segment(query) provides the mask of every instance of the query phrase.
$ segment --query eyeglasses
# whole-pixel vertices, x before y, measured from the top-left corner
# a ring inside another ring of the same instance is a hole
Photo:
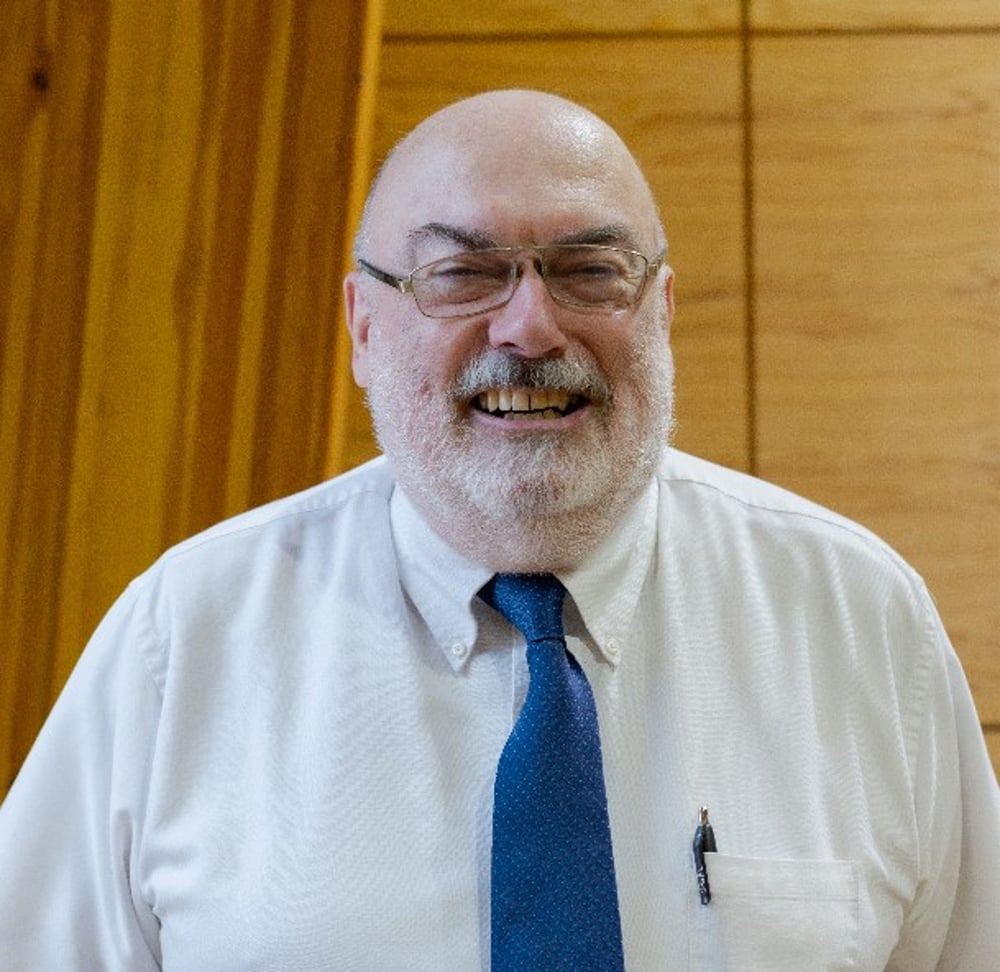
[[[525,260],[530,259],[555,302],[584,311],[602,312],[625,309],[639,302],[649,279],[655,276],[664,264],[666,252],[651,260],[639,252],[611,246],[584,244],[555,244],[545,246],[504,247],[469,250],[422,265],[405,277],[395,276],[362,259],[357,260],[360,269],[377,280],[412,296],[424,316],[441,319],[471,316],[500,308],[511,300],[522,275]]]

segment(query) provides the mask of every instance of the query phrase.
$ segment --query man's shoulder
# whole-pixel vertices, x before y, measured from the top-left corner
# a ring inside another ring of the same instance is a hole
[[[224,556],[227,550],[246,551],[247,547],[286,542],[306,530],[323,535],[321,542],[332,542],[337,535],[355,528],[362,534],[376,532],[378,522],[383,519],[387,524],[389,502],[396,482],[384,457],[379,457],[356,468],[314,486],[230,517],[182,541],[165,552],[158,562],[158,567],[179,561],[189,563],[203,557]]]
[[[797,543],[809,538],[842,552],[851,550],[911,575],[913,570],[886,542],[860,523],[787,489],[749,474],[728,468],[674,449],[668,449],[658,469],[661,493],[669,496],[674,512],[681,517],[689,516],[705,525],[704,517],[715,517],[734,525],[759,525],[762,529],[754,534],[758,538],[766,535],[778,544],[789,542]]]
[[[706,497],[712,494],[735,502],[749,509],[759,509],[780,512],[811,514],[845,524],[851,522],[831,510],[787,489],[749,473],[730,468],[670,447],[665,453],[657,471],[660,482],[671,487],[691,487]]]

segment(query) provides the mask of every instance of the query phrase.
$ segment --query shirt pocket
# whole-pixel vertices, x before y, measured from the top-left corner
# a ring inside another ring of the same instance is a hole
[[[852,862],[833,860],[771,860],[736,857],[715,853],[705,855],[712,901],[704,906],[695,892],[690,896],[691,972],[840,972],[857,969],[859,909],[857,869]]]

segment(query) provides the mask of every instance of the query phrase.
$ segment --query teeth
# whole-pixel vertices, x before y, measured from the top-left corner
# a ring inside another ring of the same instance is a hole
[[[531,413],[539,417],[550,418],[558,417],[570,407],[571,395],[562,391],[511,389],[492,389],[479,394],[477,401],[479,408],[489,413]]]
[[[568,408],[569,402],[569,394],[565,392],[553,391],[540,391],[531,393],[531,410],[551,410],[564,411]]]

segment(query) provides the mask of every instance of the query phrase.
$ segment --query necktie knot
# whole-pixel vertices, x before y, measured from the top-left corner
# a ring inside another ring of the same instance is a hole
[[[563,609],[565,589],[559,580],[552,574],[496,574],[481,591],[481,597],[520,630],[529,644],[543,640],[564,638]]]

